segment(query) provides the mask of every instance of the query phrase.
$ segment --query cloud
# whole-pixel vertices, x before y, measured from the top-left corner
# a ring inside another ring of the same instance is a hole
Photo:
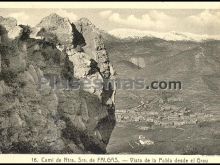
[[[209,10],[206,10],[197,15],[195,15],[188,17],[188,20],[194,22],[194,23],[202,25],[203,24],[209,24],[214,22],[212,21],[215,21],[220,22],[219,17],[220,19],[220,12],[213,12]]]
[[[218,31],[219,31],[220,27],[220,13],[219,11],[205,10],[200,13],[196,15],[190,16],[187,18],[185,20],[186,23],[195,28],[197,28],[197,30],[204,31],[209,31],[207,32],[212,33]]]
[[[112,13],[112,11],[110,10],[104,10],[106,11],[102,11],[98,14],[103,18],[109,17]]]
[[[24,12],[13,12],[15,13],[11,13],[7,16],[15,18],[17,20],[18,24],[28,24],[28,21],[30,18],[28,14]]]
[[[167,26],[166,25],[175,20],[175,18],[167,15],[162,12],[156,11],[157,10],[152,10],[147,13],[142,15],[139,17],[138,17],[134,15],[133,14],[123,18],[119,13],[114,13],[110,11],[104,11],[100,12],[100,14],[103,18],[107,18],[109,21],[124,25],[125,25],[128,27],[137,27],[147,29],[163,29]]]
[[[101,16],[111,22],[116,23],[118,24],[116,25],[122,25],[119,27],[129,28],[133,28],[143,30],[151,30],[161,32],[175,31],[180,32],[187,32],[205,34],[219,34],[220,20],[220,12],[218,11],[208,10],[204,10],[199,13],[193,15],[189,15],[184,17],[179,17],[178,15],[172,16],[162,11],[155,10],[151,10],[139,16],[132,14],[128,15],[124,17],[119,13],[108,10],[100,12],[100,16]]]

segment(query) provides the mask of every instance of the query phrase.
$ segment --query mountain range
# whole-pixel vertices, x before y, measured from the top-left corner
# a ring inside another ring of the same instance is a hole
[[[220,67],[220,41],[216,40],[205,40],[201,42],[190,40],[165,40],[157,37],[127,38],[122,39],[118,37],[110,35],[104,35],[106,48],[109,53],[110,59],[114,66],[117,73],[118,77],[127,79],[128,78],[132,79],[139,78],[145,78],[149,83],[155,80],[168,80],[166,81],[178,80],[182,82],[183,88],[181,91],[165,91],[169,93],[180,93],[181,97],[186,97],[185,105],[192,105],[191,101],[194,99],[210,106],[210,111],[216,111],[214,106],[219,105],[217,99],[220,94],[220,90],[219,86],[220,82],[220,77],[219,73]],[[131,103],[129,107],[133,105],[137,105],[139,98],[134,97],[128,93],[140,94],[142,92],[144,97],[150,97],[157,94],[158,91],[122,91],[123,90],[117,92],[117,106],[120,110],[129,106],[125,103],[127,99]],[[198,106],[194,108],[198,111]]]
[[[220,131],[218,127],[220,119],[220,104],[219,100],[220,96],[220,42],[217,37],[210,38],[205,36],[201,36],[183,33],[166,33],[144,32],[124,29],[112,31],[107,34],[103,34],[105,45],[112,63],[119,78],[127,80],[145,79],[147,85],[154,81],[177,81],[181,82],[182,90],[167,89],[163,90],[117,90],[116,97],[116,112],[120,122],[120,127],[116,127],[113,132],[108,149],[109,153],[118,153],[123,152],[127,153],[162,154],[166,153],[175,154],[219,154],[219,139]],[[133,148],[132,139],[136,140],[138,134],[142,134],[154,141],[155,145],[139,149]],[[179,130],[183,131],[177,136]],[[141,125],[144,129],[138,129]],[[121,143],[122,136],[124,140]],[[175,137],[175,142],[172,138]]]
[[[220,40],[220,35],[203,35],[195,34],[184,32],[177,32],[173,31],[169,32],[161,32],[149,31],[133,29],[125,28],[118,28],[116,29],[115,29],[108,31],[108,33],[116,37],[121,39],[138,38],[142,38],[146,37],[153,38],[157,38],[169,41],[194,41],[199,42],[207,40]]]

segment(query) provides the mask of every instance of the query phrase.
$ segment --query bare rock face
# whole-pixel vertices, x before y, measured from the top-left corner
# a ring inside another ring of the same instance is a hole
[[[99,66],[103,64],[94,57],[98,51],[104,51],[105,57],[108,53],[104,49],[96,50],[97,46],[91,47],[91,49],[84,49],[89,42],[93,43],[95,38],[87,38],[90,29],[93,34],[92,27],[96,29],[94,25],[90,24],[86,36],[82,31],[78,31],[74,24],[70,24],[68,20],[54,14],[45,18],[35,27],[30,29],[30,34],[27,38],[27,29],[21,26],[22,30],[20,34],[13,39],[9,39],[9,31],[3,34],[5,39],[0,44],[1,65],[0,80],[0,151],[3,153],[105,153],[108,142],[115,124],[115,114],[114,93],[115,89],[108,90],[103,88],[105,82],[115,76],[111,73],[105,78],[104,73]],[[93,84],[89,84],[89,88],[78,88],[77,82],[85,80],[101,80],[102,87],[100,88]],[[43,32],[44,36],[49,30],[58,41],[52,40],[45,40],[45,36],[41,38],[35,38],[37,33],[33,33],[33,29],[41,30],[44,28]],[[7,29],[10,25],[0,24]],[[107,70],[111,70],[106,66]]]
[[[5,18],[1,16],[0,17],[0,24],[5,27],[6,30],[9,31],[15,27],[16,25],[17,27],[17,20],[13,18],[9,17],[11,18]]]
[[[109,69],[109,58],[105,49],[105,48],[102,37],[99,30],[87,19],[85,18],[83,18],[81,19],[74,24],[76,24],[76,28],[83,36],[85,40],[86,45],[83,47],[85,51],[93,55],[93,59],[97,61],[100,68],[101,73],[106,77],[109,78],[110,74]]]
[[[4,32],[2,31],[6,31],[8,35],[6,36],[10,39],[14,39],[19,36],[20,36],[23,30],[20,26],[17,25],[17,23],[16,19],[12,18],[4,18],[0,16],[0,20],[1,30],[3,34]]]
[[[11,29],[8,33],[8,37],[12,39],[14,39],[22,34],[23,29],[19,26],[15,26],[15,27]]]
[[[40,27],[41,29],[38,35],[44,37],[45,37],[51,34],[55,34],[55,38],[56,36],[59,43],[60,42],[62,44],[71,45],[73,40],[72,29],[71,23],[70,22],[68,18],[63,18],[58,15],[54,13],[42,19],[42,21],[35,27],[39,28]]]

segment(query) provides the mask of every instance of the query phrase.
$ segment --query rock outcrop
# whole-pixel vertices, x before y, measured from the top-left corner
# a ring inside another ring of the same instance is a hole
[[[17,23],[16,19],[12,18],[4,18],[0,16],[0,23],[2,31],[3,31],[3,28],[7,33],[8,38],[12,39],[16,39],[14,38],[18,36],[22,33],[22,29],[21,27],[17,25]]]
[[[9,31],[15,27],[16,25],[17,27],[17,20],[13,18],[9,17],[11,18],[5,18],[1,16],[0,17],[0,25],[4,27],[7,31]]]
[[[87,19],[85,18],[83,18],[81,19],[74,24],[76,24],[76,28],[83,36],[85,40],[86,45],[84,47],[85,52],[91,53],[94,60],[96,60],[100,69],[100,71],[103,75],[105,78],[109,78],[110,75],[114,75],[114,73],[110,73],[110,68],[111,66],[109,62],[109,58],[106,50],[104,44],[100,31]]]
[[[40,30],[38,33],[39,36],[51,36],[53,34],[61,44],[64,44],[69,46],[72,45],[73,39],[72,27],[71,23],[68,18],[63,18],[58,15],[54,13],[50,15],[42,19],[42,20],[36,27],[36,28],[40,28]]]
[[[105,96],[103,96],[106,104],[114,104],[115,89],[116,85],[114,82],[115,76],[115,72],[111,63],[110,63],[108,54],[105,47],[103,39],[101,33],[101,31],[97,28],[86,18],[82,18],[76,22],[75,25],[77,30],[83,35],[85,43],[86,43],[84,47],[83,48],[85,52],[92,55],[92,59],[97,63],[97,67],[99,68],[99,72],[103,78],[104,83],[105,87],[109,81],[109,80],[114,83],[111,83],[112,87],[112,90],[107,90],[109,91],[105,92]]]
[[[30,27],[19,26],[22,30],[19,32],[13,33],[13,37],[9,37],[12,29],[18,29],[17,23],[13,24],[9,20],[7,25],[7,20],[0,21],[1,27],[5,30],[0,36],[4,38],[0,44],[1,66],[0,81],[0,152],[5,153],[105,153],[108,142],[115,124],[115,110],[114,97],[115,89],[112,85],[110,88],[104,88],[106,83],[110,80],[114,79],[114,71],[108,59],[108,56],[96,27],[91,22],[80,20],[74,24],[70,22],[67,18],[63,18],[55,14],[45,17],[36,27],[28,28]],[[100,80],[99,86],[93,82]],[[86,80],[93,83],[83,84]],[[80,25],[82,29],[77,28]]]

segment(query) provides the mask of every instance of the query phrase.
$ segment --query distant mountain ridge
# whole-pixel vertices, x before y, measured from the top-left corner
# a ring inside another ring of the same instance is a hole
[[[199,42],[209,40],[220,40],[220,35],[200,35],[191,33],[183,32],[178,32],[174,31],[168,32],[158,32],[141,30],[125,28],[118,28],[116,29],[115,29],[108,31],[109,34],[121,39],[138,38],[142,38],[146,37],[153,38],[157,38],[169,41],[192,41]]]

